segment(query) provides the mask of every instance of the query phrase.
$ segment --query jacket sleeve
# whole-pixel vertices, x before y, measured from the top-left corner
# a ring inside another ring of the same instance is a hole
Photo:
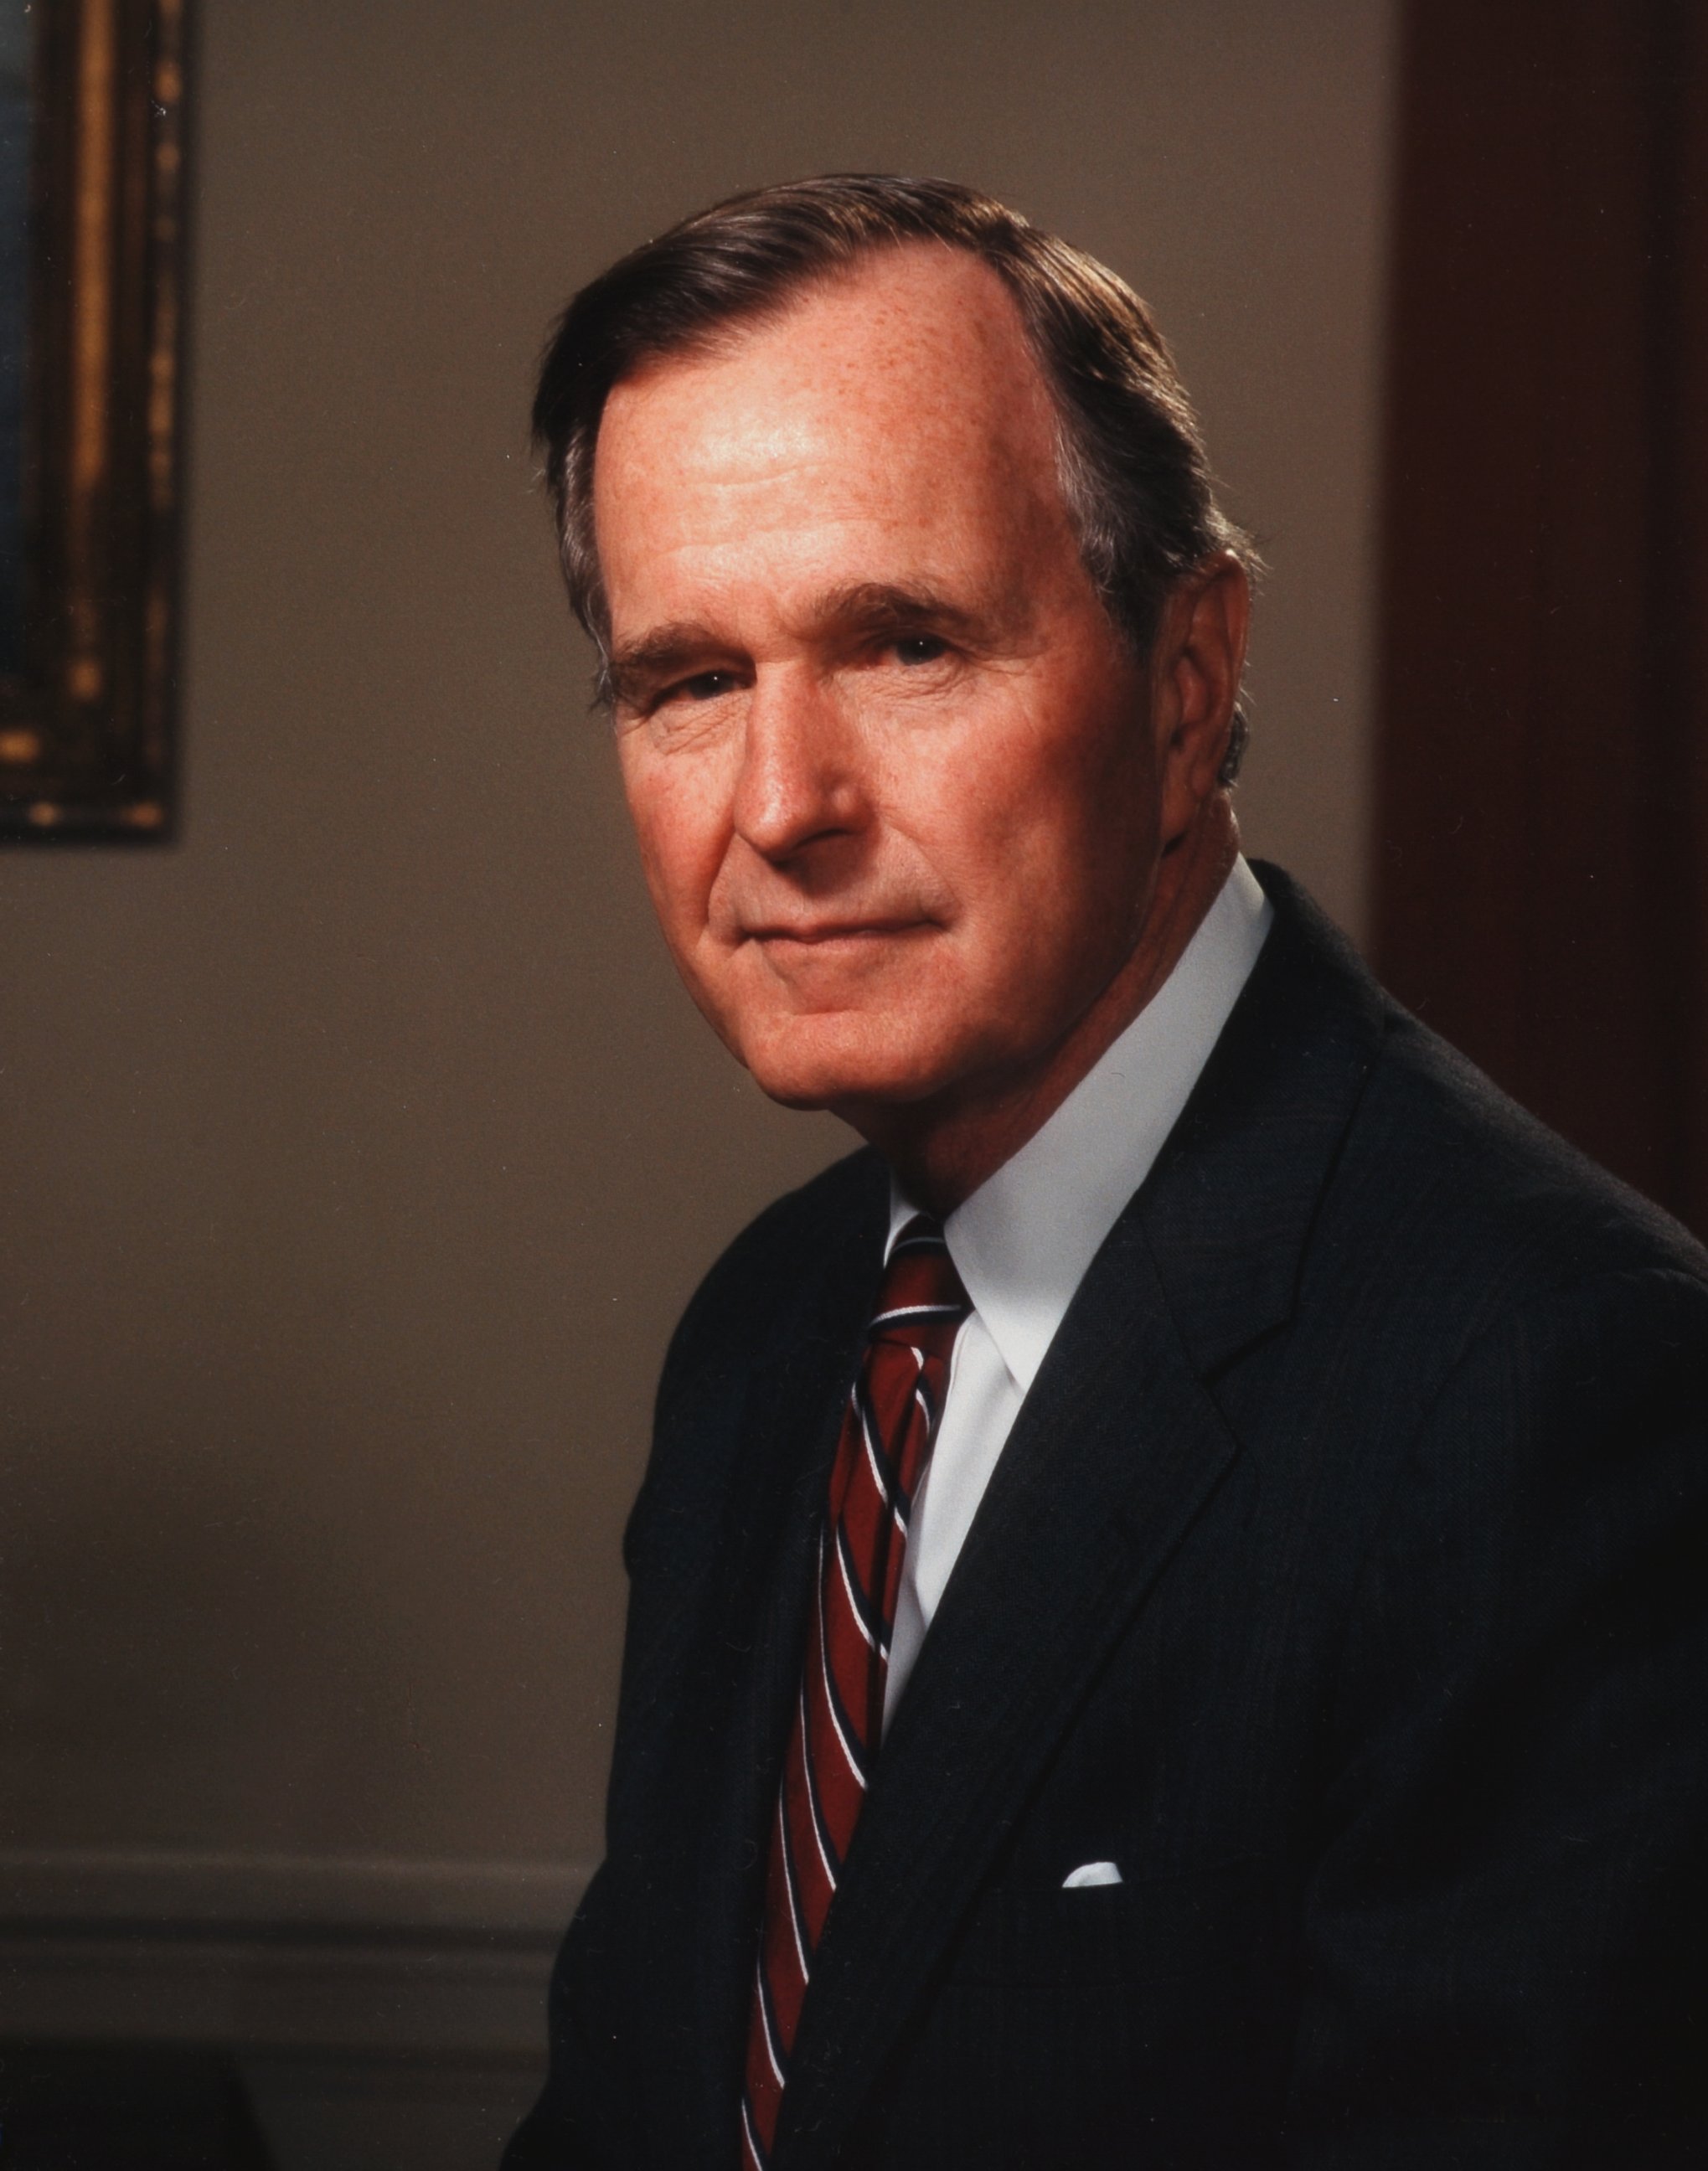
[[[602,2035],[599,2015],[609,2005],[614,1963],[613,1869],[609,1859],[594,1873],[560,1948],[553,1970],[548,2002],[549,2071],[544,2092],[506,2150],[501,2171],[592,2171],[620,2165],[624,2154],[618,2093],[626,2080]],[[687,1358],[698,1310],[696,1304],[679,1327],[663,1370],[655,1409],[653,1457],[626,1526],[623,1552],[630,1584],[616,1731],[607,1807],[608,1831],[620,1829],[624,1794],[635,1785],[635,1767],[643,1761],[637,1718],[658,1690],[658,1674],[668,1660],[672,1614],[682,1599],[676,1576],[647,1573],[645,1564],[669,1411],[691,1366]]]
[[[588,2171],[617,2161],[602,2135],[601,2105],[610,2083],[599,2056],[595,2032],[588,2024],[583,1995],[588,1981],[599,1974],[605,1873],[602,1868],[593,1879],[560,1949],[554,1968],[548,2007],[549,2076],[544,2092],[505,2150],[501,2171]]]
[[[674,1333],[659,1380],[648,1468],[625,1530],[623,1552],[630,1589],[606,1822],[610,1855],[593,1878],[556,1957],[548,2004],[549,2072],[543,2093],[506,2150],[502,2171],[616,2171],[632,2157],[636,2071],[616,2041],[611,2022],[632,1970],[623,1967],[625,1927],[632,1910],[636,1874],[645,1873],[647,1810],[659,1807],[658,1713],[671,1709],[699,1630],[701,1585],[716,1556],[702,1533],[717,1526],[723,1481],[719,1463],[707,1451],[707,1434],[739,1436],[731,1410],[739,1404],[751,1332],[749,1307],[775,1304],[776,1230],[792,1208],[785,1199],[744,1233],[701,1284]]]
[[[1707,2163],[1708,1859],[1708,1289],[1687,1273],[1657,1269],[1599,1278],[1533,1302],[1474,1345],[1434,1403],[1367,1563],[1345,1654],[1324,1819],[1305,1899],[1288,2160],[1302,2171],[1540,2171]]]

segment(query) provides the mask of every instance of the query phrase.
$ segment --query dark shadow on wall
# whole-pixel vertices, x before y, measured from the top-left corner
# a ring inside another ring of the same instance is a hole
[[[1708,1235],[1708,11],[1689,0],[1410,0],[1405,15],[1391,311],[1375,879],[1377,960],[1394,991],[1553,1126]]]

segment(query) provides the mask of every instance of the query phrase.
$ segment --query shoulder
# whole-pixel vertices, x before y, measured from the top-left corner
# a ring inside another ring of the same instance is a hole
[[[1689,1348],[1708,1348],[1708,1253],[1679,1225],[1527,1115],[1470,1064],[1386,995],[1339,933],[1276,871],[1263,870],[1277,924],[1141,1210],[1144,1233],[1184,1348],[1238,1434],[1317,1443],[1368,1505],[1378,1501],[1432,1415],[1458,1406],[1450,1388],[1474,1372],[1474,1352],[1496,1367],[1475,1426],[1485,1452],[1498,1459],[1502,1433],[1572,1391],[1592,1352],[1605,1407],[1646,1394],[1663,1375],[1684,1387]]]
[[[839,1286],[878,1273],[888,1197],[888,1177],[876,1155],[862,1150],[770,1205],[732,1241],[703,1278],[671,1337],[658,1387],[650,1456],[625,1536],[625,1556],[632,1575],[648,1538],[668,1540],[667,1584],[691,1580],[685,1561],[700,1558],[699,1533],[718,1528],[732,1485],[757,1438],[767,1432],[766,1402],[794,1364],[812,1359],[828,1333],[835,1337]]]
[[[1611,1305],[1634,1283],[1675,1287],[1681,1304],[1708,1297],[1708,1253],[1681,1225],[1518,1107],[1474,1066],[1396,1005],[1387,1004],[1379,1049],[1324,1201],[1324,1237],[1387,1266],[1414,1315],[1450,1322],[1468,1343],[1507,1315],[1534,1312],[1556,1296],[1575,1311],[1602,1289]]]
[[[1409,1528],[1419,1594],[1430,1589],[1445,1546],[1463,1559],[1498,1556],[1490,1532],[1506,1530],[1522,1550],[1489,1579],[1534,1573],[1543,1551],[1579,1563],[1625,1552],[1633,1577],[1662,1576],[1669,1529],[1683,1517],[1698,1531],[1708,1485],[1708,1253],[1676,1222],[1517,1107],[1469,1063],[1403,1013],[1395,1012],[1342,1172],[1349,1190],[1378,1165],[1386,1169],[1387,1235],[1399,1277],[1394,1343],[1403,1344],[1408,1318],[1431,1338],[1411,1373],[1419,1430],[1388,1539],[1403,1551]],[[1452,1547],[1441,1504],[1458,1503],[1464,1545]]]
[[[1327,1153],[1310,1209],[1299,1295],[1355,1310],[1399,1347],[1410,1337],[1450,1361],[1503,1316],[1531,1311],[1557,1295],[1654,1278],[1678,1284],[1686,1306],[1708,1290],[1708,1252],[1678,1223],[1525,1112],[1469,1061],[1381,990],[1340,935],[1285,876],[1265,869],[1281,935],[1267,1008],[1276,1036],[1308,1045],[1311,1059],[1270,1057],[1280,1091],[1253,1098],[1266,1116],[1301,1098],[1296,1077],[1309,1070],[1338,1081],[1339,1113],[1313,1139]],[[1278,1140],[1295,1136],[1284,1120],[1274,1125]]]
[[[817,1298],[827,1277],[848,1262],[850,1255],[871,1250],[874,1268],[888,1204],[888,1178],[880,1159],[869,1149],[860,1149],[771,1203],[736,1236],[707,1272],[679,1321],[668,1350],[659,1389],[659,1414],[696,1376],[737,1355],[748,1366],[789,1338],[789,1321]]]
[[[1350,1678],[1385,1697],[1395,1664],[1469,1710],[1476,1670],[1523,1664],[1563,1682],[1574,1667],[1635,1665],[1646,1638],[1678,1642],[1698,1679],[1708,1627],[1698,1564],[1708,1529],[1708,1253],[1677,1223],[1517,1108],[1461,1057],[1401,1012],[1395,1014],[1327,1202],[1321,1241],[1362,1258],[1364,1289],[1339,1284],[1356,1329],[1338,1337],[1343,1358],[1354,1339],[1372,1414],[1380,1409],[1384,1450],[1371,1457],[1372,1505],[1380,1504],[1364,1561],[1361,1633]]]

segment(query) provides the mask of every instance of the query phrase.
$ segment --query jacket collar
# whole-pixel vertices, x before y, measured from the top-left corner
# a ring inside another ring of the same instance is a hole
[[[1272,909],[1249,865],[1239,858],[1166,981],[1035,1134],[945,1220],[948,1247],[980,1320],[1022,1395],[1029,1391],[1077,1287],[1123,1209],[1145,1181],[1189,1100],[1260,954],[1272,923]],[[897,1185],[892,1190],[891,1241],[914,1209]]]
[[[1350,943],[1285,871],[1259,861],[1254,867],[1276,913],[1276,925],[1240,1000],[1148,1182],[1128,1209],[1141,1224],[1170,1311],[1193,1364],[1206,1380],[1291,1315],[1315,1208],[1382,1041],[1389,1003]]]

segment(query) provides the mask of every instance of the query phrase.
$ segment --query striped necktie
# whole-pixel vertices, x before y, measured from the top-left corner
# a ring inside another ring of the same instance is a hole
[[[750,2171],[765,2171],[811,1965],[862,1807],[881,1736],[889,1652],[912,1502],[946,1395],[952,1347],[970,1307],[937,1221],[917,1214],[904,1228],[893,1247],[842,1423],[819,1541],[815,1603],[808,1628],[802,1676],[771,1841],[742,2104],[743,2160]]]

